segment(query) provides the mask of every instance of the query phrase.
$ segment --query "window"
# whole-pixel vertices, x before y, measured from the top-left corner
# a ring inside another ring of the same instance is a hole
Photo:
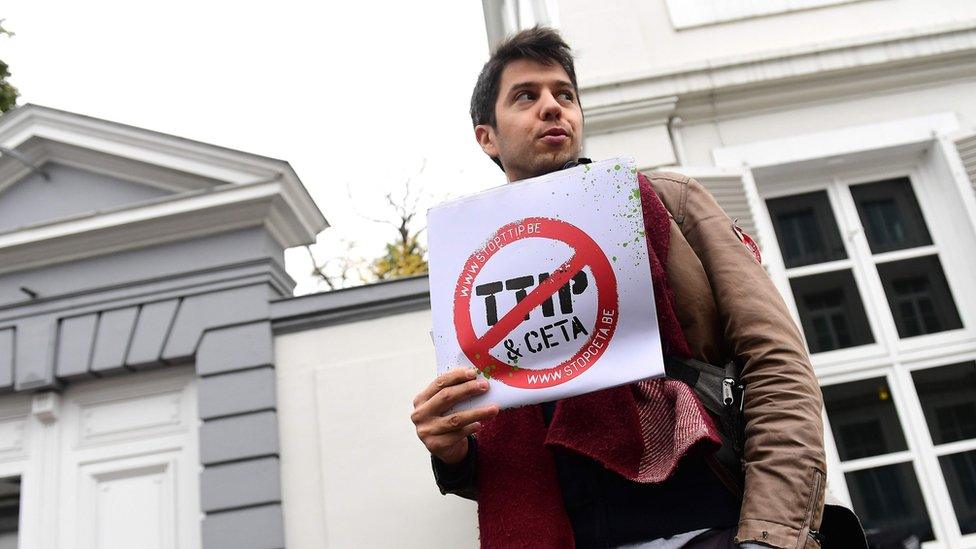
[[[963,448],[976,448],[976,366],[976,362],[966,362],[913,372],[912,377],[941,469],[946,481],[962,534],[976,533],[976,449],[965,451],[954,451]],[[957,448],[958,442],[964,445]]]
[[[825,190],[811,193],[768,200],[768,204],[785,263],[788,268],[843,259],[847,257]]]
[[[20,477],[0,478],[0,548],[13,548],[18,547],[21,486]]]
[[[879,264],[878,269],[887,299],[900,337],[905,338],[961,328],[961,322],[937,256],[931,255],[922,257],[887,263]]]
[[[791,285],[796,301],[804,331],[807,335],[808,343],[811,352],[820,352],[872,343],[874,340],[869,328],[865,313],[850,269],[846,269],[822,274],[795,278],[791,280]]]
[[[958,260],[958,225],[948,227],[938,215],[944,195],[920,194],[924,173],[911,168],[882,177],[809,179],[764,199],[778,249],[770,268],[785,279],[786,298],[794,308],[822,383],[826,415],[836,450],[835,466],[874,546],[899,546],[914,542],[938,542],[946,546],[976,546],[976,338],[965,322],[969,276]]]
[[[878,253],[932,244],[932,242],[908,178],[904,177],[885,181],[855,185],[850,188],[858,213],[864,227],[872,253]]]
[[[852,501],[867,532],[882,533],[896,542],[915,535],[922,542],[935,539],[914,469],[912,455],[906,451],[908,447],[886,377],[881,377],[823,387],[825,405]]]
[[[905,339],[959,329],[963,326],[935,246],[908,176],[848,185],[836,180],[822,190],[767,199],[766,204],[789,280],[797,312],[812,354],[876,343],[875,331],[865,311],[865,292],[854,273],[861,272],[863,281],[878,276],[888,308],[886,312],[900,339]],[[839,222],[831,204],[831,194],[835,203],[857,215],[848,215],[846,225]],[[863,242],[853,239],[858,234],[864,234]],[[848,235],[847,243],[840,234]]]

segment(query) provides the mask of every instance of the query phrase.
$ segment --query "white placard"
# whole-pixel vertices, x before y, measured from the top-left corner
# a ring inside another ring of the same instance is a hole
[[[490,382],[489,392],[458,405],[459,410],[495,402],[504,408],[559,399],[665,374],[657,322],[636,171],[633,160],[620,158],[581,166],[514,183],[437,206],[428,212],[430,285],[434,340],[439,374],[458,367],[476,367]]]

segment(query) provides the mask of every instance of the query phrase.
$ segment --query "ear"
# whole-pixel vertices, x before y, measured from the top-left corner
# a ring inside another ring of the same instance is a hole
[[[474,129],[476,139],[484,152],[490,157],[495,158],[498,156],[497,138],[495,133],[495,129],[490,125],[486,124],[476,125]]]

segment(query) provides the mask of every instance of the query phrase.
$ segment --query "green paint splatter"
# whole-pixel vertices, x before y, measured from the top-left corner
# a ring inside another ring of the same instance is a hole
[[[618,164],[617,163],[614,167],[614,171],[615,170],[619,171],[621,168],[622,167]]]
[[[617,257],[616,256],[612,256],[612,261],[616,262],[617,261]]]

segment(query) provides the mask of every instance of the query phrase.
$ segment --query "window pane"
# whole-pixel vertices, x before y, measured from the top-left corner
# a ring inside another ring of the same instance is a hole
[[[915,535],[921,541],[933,540],[934,536],[917,480],[911,462],[908,462],[848,473],[845,475],[854,508],[864,527],[871,547],[902,547],[901,542]]]
[[[0,479],[0,548],[16,548],[18,544],[20,494],[20,477],[11,477]]]
[[[814,353],[867,344],[874,342],[857,288],[850,270],[842,270],[829,273],[791,279],[791,286],[796,302],[802,325],[811,353]]]
[[[888,384],[884,377],[821,387],[825,406],[840,458],[843,461],[907,450],[907,446]]]
[[[811,193],[767,200],[767,204],[784,260],[787,268],[847,258],[825,190]]]
[[[904,338],[961,328],[962,324],[953,300],[937,255],[923,257],[878,265],[878,270],[900,337]]]
[[[964,535],[976,532],[976,450],[940,457],[940,463],[961,530]]]
[[[965,363],[914,371],[912,375],[924,413],[932,440],[935,445],[976,438],[976,362]]]
[[[877,253],[927,245],[932,243],[920,209],[907,176],[897,179],[851,186],[851,191],[872,252]]]

